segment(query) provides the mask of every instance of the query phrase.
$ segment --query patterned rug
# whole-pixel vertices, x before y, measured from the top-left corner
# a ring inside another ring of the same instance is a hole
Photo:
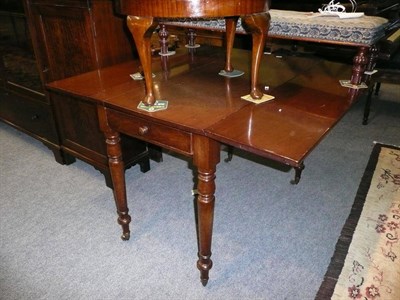
[[[323,282],[317,294],[316,299],[327,299],[396,300],[400,299],[400,167],[400,148],[381,144],[375,144],[374,148],[360,185],[354,204],[337,243],[335,252],[327,271]]]

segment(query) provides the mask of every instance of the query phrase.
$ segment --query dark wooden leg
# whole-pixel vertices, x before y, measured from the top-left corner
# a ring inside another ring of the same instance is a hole
[[[237,21],[238,21],[238,17],[227,17],[226,19],[225,17],[226,29],[226,57],[225,66],[224,70],[227,72],[232,72],[234,69],[231,63],[231,55],[233,47],[236,29]]]
[[[299,166],[294,168],[295,172],[295,178],[290,182],[293,184],[298,184],[301,178],[302,171],[303,171],[305,167],[303,162]]]
[[[106,185],[108,188],[113,189],[113,187],[111,175],[110,171],[108,169],[104,169],[96,168],[95,166],[95,169],[102,173],[104,177]]]
[[[131,218],[128,212],[129,210],[127,204],[125,177],[124,164],[122,158],[122,154],[120,142],[120,137],[119,133],[111,131],[105,132],[107,149],[107,153],[109,160],[109,166],[113,185],[114,189],[113,188],[114,197],[117,209],[118,217],[118,222],[122,227],[123,233],[121,237],[124,240],[129,240],[130,236],[129,223],[131,222]]]
[[[368,61],[368,47],[359,47],[358,54],[354,57],[353,62],[352,74],[350,82],[355,85],[359,85],[362,81],[366,68]]]
[[[194,165],[197,167],[198,177],[197,191],[198,189],[197,204],[198,232],[199,248],[197,266],[200,272],[200,279],[204,287],[208,282],[209,276],[209,271],[212,267],[211,252],[211,248],[214,212],[215,192],[215,181],[216,165],[218,164],[220,157],[220,147],[219,143],[204,136],[194,136],[194,152],[193,159]]]
[[[166,26],[163,24],[160,25],[160,30],[158,34],[159,35],[160,49],[160,54],[163,55],[167,55],[168,53],[168,38],[169,34],[167,30],[166,31]]]
[[[258,99],[262,98],[263,94],[257,87],[258,81],[258,73],[261,60],[268,30],[270,22],[270,14],[267,12],[264,13],[242,16],[242,20],[245,30],[251,33],[253,42],[252,51],[251,83],[251,90],[250,94],[253,99]]]
[[[234,148],[233,146],[227,145],[227,159],[226,157],[224,161],[226,162],[228,162],[232,161]]]
[[[155,99],[153,89],[153,85],[151,65],[151,36],[156,27],[157,27],[158,23],[154,18],[150,17],[139,17],[127,16],[127,24],[130,31],[134,39],[135,43],[143,70],[145,80],[146,94],[143,103],[147,105],[154,105]]]
[[[368,120],[370,112],[370,108],[372,100],[372,96],[374,88],[375,83],[373,83],[371,82],[370,84],[368,93],[364,109],[363,121],[362,123],[363,125],[367,125],[368,124]]]
[[[62,150],[53,148],[53,147],[48,146],[45,144],[53,153],[56,161],[59,163],[63,165],[69,165],[75,162],[76,160],[76,158],[66,153]]]
[[[111,176],[114,198],[116,205],[118,216],[118,222],[122,227],[123,232],[121,236],[122,240],[129,240],[130,236],[129,224],[131,221],[127,204],[124,163],[122,158],[121,139],[119,133],[112,130],[108,125],[105,107],[98,105],[97,107],[99,122],[99,126],[105,136],[106,142],[109,170]]]
[[[375,67],[377,59],[379,54],[379,50],[377,46],[375,45],[374,45],[370,47],[369,52],[368,62],[367,64],[366,71],[373,71],[373,70]]]
[[[150,159],[156,162],[162,162],[163,160],[162,151],[161,147],[153,145],[154,144],[148,144],[148,150]]]
[[[146,157],[146,158],[140,160],[138,163],[140,167],[140,171],[143,173],[145,173],[149,171],[150,169],[150,162],[149,158]]]
[[[187,41],[187,46],[190,48],[194,48],[196,45],[195,40],[197,35],[196,34],[196,30],[194,29],[189,28],[186,33]]]

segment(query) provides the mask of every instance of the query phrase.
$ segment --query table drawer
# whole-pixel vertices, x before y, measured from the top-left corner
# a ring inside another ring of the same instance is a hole
[[[138,117],[134,117],[111,109],[107,109],[107,117],[109,126],[113,129],[117,131],[146,141],[184,154],[192,155],[192,134],[174,128],[149,121]]]
[[[55,124],[50,106],[46,103],[11,93],[5,92],[4,90],[0,90],[0,118],[18,128],[23,130],[28,133],[49,141],[53,143],[58,143],[58,137]]]

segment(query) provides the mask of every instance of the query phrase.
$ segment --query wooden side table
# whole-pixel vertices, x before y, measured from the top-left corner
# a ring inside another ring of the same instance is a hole
[[[226,22],[226,60],[224,70],[229,73],[233,71],[233,67],[231,63],[231,56],[236,28],[237,20],[241,16],[244,27],[252,36],[253,42],[251,76],[251,87],[250,94],[253,99],[258,99],[262,98],[263,94],[261,90],[257,88],[259,67],[269,25],[270,21],[269,10],[269,0],[254,0],[250,1],[242,0],[184,0],[176,1],[154,0],[144,0],[140,1],[130,0],[119,0],[117,3],[117,10],[124,15],[128,15],[127,20],[128,27],[132,33],[143,69],[145,81],[146,94],[142,102],[148,105],[153,105],[155,101],[156,96],[153,89],[153,83],[151,67],[151,60],[150,39],[151,35],[157,26],[160,18],[225,18]]]

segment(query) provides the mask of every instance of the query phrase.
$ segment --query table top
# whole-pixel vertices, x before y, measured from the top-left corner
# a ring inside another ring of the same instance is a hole
[[[220,17],[245,15],[268,11],[268,0],[254,0],[250,1],[246,0],[183,0],[177,1],[155,0],[120,0],[116,1],[117,11],[122,14],[128,15],[150,17],[167,17],[171,18],[180,17]]]
[[[235,49],[232,58],[234,68],[246,71],[244,76],[230,79],[218,75],[224,64],[224,53],[222,49],[201,46],[192,57],[185,49],[172,57],[153,57],[154,86],[157,99],[169,100],[168,110],[153,112],[147,112],[136,108],[145,94],[144,81],[133,81],[129,75],[138,71],[139,65],[137,61],[122,64],[51,83],[48,88],[54,91],[71,94],[91,101],[95,101],[107,107],[160,124],[171,126],[175,128],[193,133],[205,135],[220,141],[293,166],[297,166],[346,112],[354,101],[349,89],[340,86],[339,79],[349,79],[351,72],[351,66],[322,60],[315,58],[285,57],[280,59],[270,55],[264,55],[260,70],[260,84],[269,87],[268,93],[275,96],[274,100],[256,105],[239,98],[248,93],[251,55],[248,51]]]

